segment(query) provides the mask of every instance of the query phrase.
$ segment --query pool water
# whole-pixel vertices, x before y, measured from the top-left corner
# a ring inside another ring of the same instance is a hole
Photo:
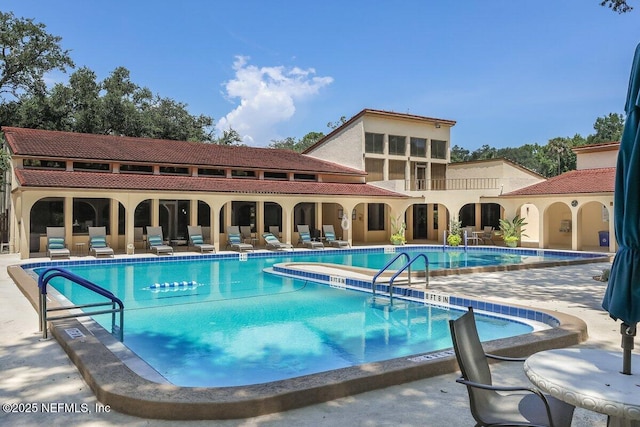
[[[318,261],[378,268],[395,254],[360,254],[350,253],[287,257],[250,257],[247,261],[204,257],[190,261],[167,260],[163,262],[74,265],[65,268],[109,290],[123,300],[125,306],[124,343],[168,380],[178,386],[230,386],[262,383],[367,363],[451,348],[448,320],[460,316],[463,312],[397,299],[392,300],[367,293],[333,288],[322,284],[268,274],[262,271],[277,262],[296,261]],[[532,326],[478,314],[478,328],[482,341],[529,333]],[[50,283],[74,304],[96,302],[96,295],[59,277]],[[108,331],[111,326],[111,316],[103,315],[95,318]],[[161,287],[161,283],[175,283],[180,286]]]

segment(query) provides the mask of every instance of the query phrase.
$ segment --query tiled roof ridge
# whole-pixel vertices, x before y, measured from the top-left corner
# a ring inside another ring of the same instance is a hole
[[[14,153],[18,155],[38,157],[124,162],[131,163],[203,166],[214,167],[233,167],[256,170],[322,173],[364,176],[364,171],[345,166],[284,149],[215,144],[191,141],[181,141],[123,136],[93,134],[12,127],[2,127],[7,142]]]
[[[403,199],[406,195],[365,183],[341,183],[307,181],[267,180],[228,178],[176,175],[159,175],[80,171],[74,171],[43,169],[15,169],[15,175],[22,187],[103,189],[108,190],[130,190],[198,192],[219,193],[288,194],[301,194],[334,196],[399,197]]]
[[[605,167],[603,168],[596,168],[576,170],[572,170],[556,176],[552,177],[545,181],[504,194],[503,196],[539,195],[552,194],[576,194],[591,193],[614,192],[616,167]]]

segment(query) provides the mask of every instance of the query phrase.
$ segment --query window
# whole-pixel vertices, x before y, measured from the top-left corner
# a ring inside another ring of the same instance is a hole
[[[160,173],[163,174],[171,174],[184,175],[188,175],[190,170],[186,167],[163,166],[162,166],[160,168]]]
[[[93,163],[77,162],[73,162],[73,166],[74,170],[78,170],[101,171],[109,171],[110,169],[109,164],[105,163]]]
[[[371,153],[384,154],[384,134],[365,133],[365,153]]]
[[[367,158],[365,161],[365,171],[367,172],[366,181],[368,182],[383,181],[383,177],[384,159],[371,159]]]
[[[198,171],[198,176],[211,176],[224,177],[226,176],[225,171],[226,170],[220,169],[205,169],[199,168]]]
[[[41,168],[62,169],[66,169],[66,165],[64,161],[39,160],[33,159],[23,159],[23,166],[26,168]]]
[[[379,231],[385,229],[385,205],[380,203],[369,203],[368,206],[368,231]]]
[[[431,158],[436,159],[446,159],[447,151],[447,145],[446,141],[436,140],[431,140]]]
[[[305,174],[295,173],[294,176],[294,180],[299,181],[314,181],[316,180],[316,176],[312,174]]]
[[[426,157],[426,138],[420,138],[410,137],[410,155],[417,157]]]
[[[232,170],[231,175],[235,178],[255,178],[256,176],[255,171],[243,170]]]
[[[389,135],[389,154],[394,155],[405,155],[406,151],[405,147],[406,145],[406,137],[404,136]]]
[[[399,161],[389,160],[389,180],[405,180],[405,171],[406,161]]]
[[[152,173],[153,171],[153,167],[149,165],[139,165],[125,164],[121,164],[120,167],[120,172],[131,173]]]
[[[265,171],[264,174],[264,179],[275,180],[286,180],[288,177],[287,173],[283,172],[269,172]]]

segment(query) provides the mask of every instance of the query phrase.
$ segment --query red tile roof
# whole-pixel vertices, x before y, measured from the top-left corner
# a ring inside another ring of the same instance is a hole
[[[6,127],[2,127],[7,142],[13,154],[30,157],[43,157],[51,159],[63,159],[124,162],[133,163],[172,165],[188,165],[218,168],[238,168],[273,171],[285,171],[307,173],[319,173],[364,176],[365,172],[287,150],[238,146],[230,146],[192,142],[91,134]]]
[[[614,192],[615,174],[615,168],[600,168],[598,169],[587,169],[570,171],[537,184],[535,184],[503,195],[504,196],[543,195],[550,194],[569,194],[592,193],[601,193]]]
[[[89,172],[35,169],[15,169],[16,176],[21,186],[26,187],[70,188],[93,189],[130,190],[200,192],[226,193],[295,194],[380,197],[407,197],[366,183],[332,183],[293,181],[259,180],[255,179],[234,179],[203,177],[160,175],[150,175],[98,172]]]

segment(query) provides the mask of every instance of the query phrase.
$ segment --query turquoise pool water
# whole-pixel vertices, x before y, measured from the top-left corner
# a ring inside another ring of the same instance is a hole
[[[263,271],[275,263],[290,261],[318,261],[378,268],[396,254],[372,253],[336,253],[284,256],[250,257],[247,261],[203,257],[187,260],[166,259],[161,262],[104,263],[64,266],[69,270],[111,291],[125,302],[124,343],[172,383],[182,386],[227,386],[262,383],[372,362],[451,348],[447,320],[460,316],[461,312],[398,299],[390,300],[363,292],[337,289],[321,284],[269,274]],[[488,340],[528,333],[533,329],[528,325],[487,316],[478,316],[478,327],[482,340]],[[75,304],[96,302],[95,295],[58,277],[51,282],[54,287]],[[482,265],[500,258],[498,253],[483,257],[475,252],[472,257],[465,257],[464,262]],[[431,268],[447,264],[447,253],[428,254]],[[97,316],[96,320],[110,330],[110,316]],[[163,283],[179,285],[160,287]],[[461,262],[458,255],[453,262]]]

